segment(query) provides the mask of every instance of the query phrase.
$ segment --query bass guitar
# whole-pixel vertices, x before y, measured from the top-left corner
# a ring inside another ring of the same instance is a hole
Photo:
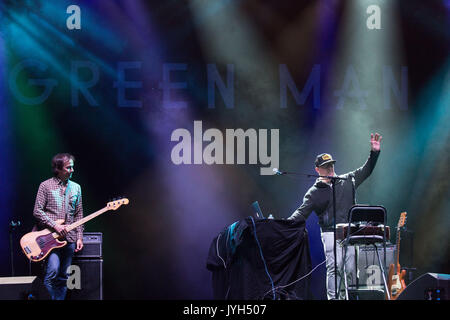
[[[56,248],[60,248],[66,245],[68,241],[60,240],[61,236],[56,232],[49,229],[45,229],[40,231],[30,232],[26,234],[21,238],[20,243],[22,250],[29,260],[36,262],[40,261],[47,257],[52,250]],[[83,218],[78,221],[66,226],[67,233],[68,232],[82,225],[88,221],[110,210],[117,210],[120,206],[129,204],[129,200],[125,198],[123,198],[109,202],[107,204],[104,208],[89,215]],[[64,223],[64,220],[55,221],[60,224]]]
[[[407,212],[402,212],[398,223],[397,230],[397,244],[396,261],[395,265],[391,264],[389,268],[388,279],[388,288],[390,295],[390,300],[396,300],[400,294],[406,287],[404,279],[406,275],[406,270],[401,271],[401,267],[399,262],[400,244],[400,230],[405,224]]]

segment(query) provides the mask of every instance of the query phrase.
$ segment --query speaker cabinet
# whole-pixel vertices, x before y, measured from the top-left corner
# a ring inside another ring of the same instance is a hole
[[[98,259],[102,258],[102,244],[103,238],[101,232],[84,232],[83,237],[83,244],[84,246],[82,250],[74,253],[74,258],[98,258]]]
[[[399,296],[396,300],[449,300],[450,275],[448,274],[426,273],[416,279],[408,285],[405,289]]]
[[[103,300],[103,259],[83,259],[73,258],[72,264],[69,268],[69,276],[67,282],[67,300]]]
[[[358,253],[357,272],[358,272],[357,283],[359,287],[376,288],[384,290],[384,285],[378,258],[376,251],[374,246],[361,246]],[[395,245],[386,245],[386,265],[383,265],[384,270],[386,275],[388,271],[390,264],[394,264],[396,247]],[[383,246],[377,245],[377,251],[382,263],[384,263],[384,250]]]
[[[19,277],[0,277],[0,300],[49,300],[50,296],[46,288],[38,277],[34,276],[23,276]]]
[[[379,265],[379,262],[374,245],[368,246],[356,246],[355,264],[356,268],[355,267],[356,272],[352,274],[349,286],[350,289],[376,290],[384,290],[384,286],[382,274],[382,271]],[[389,269],[389,265],[394,263],[395,257],[396,246],[391,244],[386,244],[386,265],[383,267],[386,275]],[[384,263],[384,249],[382,245],[377,245],[377,251],[382,263]],[[355,250],[355,247],[351,246],[347,250]]]

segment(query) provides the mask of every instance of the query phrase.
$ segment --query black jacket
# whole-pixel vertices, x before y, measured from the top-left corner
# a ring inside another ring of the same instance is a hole
[[[319,219],[319,224],[323,232],[333,230],[333,196],[331,186],[321,181],[316,180],[315,184],[308,190],[304,197],[302,205],[297,209],[294,212],[288,219],[300,220],[302,219],[306,220],[314,210]],[[372,173],[378,158],[380,152],[371,151],[368,159],[363,166],[353,171],[343,175],[338,176],[348,180],[337,180],[335,185],[336,205],[336,223],[348,223],[348,211],[354,203],[354,190]]]

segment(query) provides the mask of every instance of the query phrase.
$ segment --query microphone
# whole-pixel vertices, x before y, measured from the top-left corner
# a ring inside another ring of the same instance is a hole
[[[21,226],[21,222],[19,220],[15,221],[13,220],[11,221],[10,222],[9,227],[12,229],[14,229]]]
[[[285,172],[281,172],[278,168],[273,168],[273,171],[275,175],[281,175],[285,174]]]

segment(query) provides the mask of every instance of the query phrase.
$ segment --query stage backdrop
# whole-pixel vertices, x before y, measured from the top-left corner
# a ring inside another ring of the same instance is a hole
[[[218,1],[214,0],[156,1],[3,0],[0,6],[0,276],[11,275],[10,221],[22,223],[11,235],[15,275],[28,275],[28,263],[18,248],[18,239],[34,225],[32,212],[39,183],[51,176],[50,160],[54,154],[67,151],[76,157],[73,180],[81,185],[85,215],[100,209],[111,199],[118,196],[128,197],[130,204],[87,223],[86,230],[104,233],[104,298],[110,299],[212,299],[211,274],[205,267],[210,242],[224,228],[254,213],[250,205],[258,200],[264,214],[280,219],[289,217],[315,180],[302,175],[288,176],[273,175],[273,169],[314,175],[314,156],[327,151],[336,159],[336,173],[344,173],[363,165],[369,154],[371,132],[382,134],[381,154],[373,174],[358,190],[357,203],[385,206],[390,227],[395,228],[401,212],[408,211],[407,228],[414,233],[413,251],[404,264],[424,272],[449,273],[449,126],[450,116],[449,1],[338,1],[319,0],[299,1]],[[307,219],[313,268],[325,260],[316,215]],[[322,264],[311,276],[314,299],[325,299],[325,269]]]

